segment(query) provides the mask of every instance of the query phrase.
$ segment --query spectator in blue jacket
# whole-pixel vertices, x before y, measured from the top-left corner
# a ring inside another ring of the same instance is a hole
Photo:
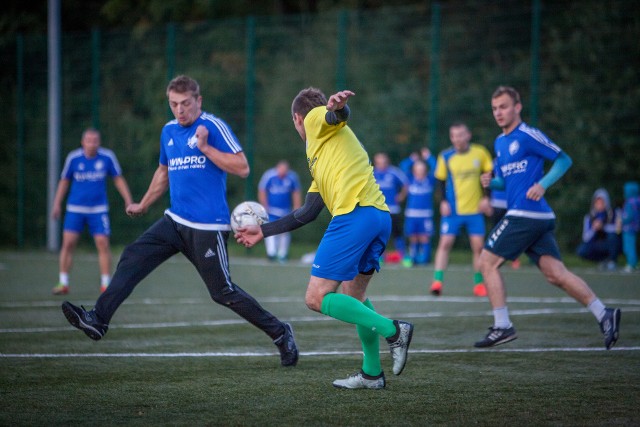
[[[621,221],[620,215],[611,205],[609,194],[605,188],[599,188],[594,192],[589,213],[585,215],[583,222],[582,244],[579,247],[577,252],[579,256],[587,260],[601,262],[600,267],[607,270],[612,271],[616,269],[617,258],[619,254],[621,246],[619,225]]]

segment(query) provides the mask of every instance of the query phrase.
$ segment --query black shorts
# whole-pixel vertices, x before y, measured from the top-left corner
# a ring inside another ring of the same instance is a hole
[[[554,235],[555,223],[555,219],[535,219],[511,216],[505,216],[491,231],[485,243],[485,249],[494,254],[508,260],[515,260],[523,252],[531,258],[531,260],[537,264],[541,256],[548,255],[560,260],[561,258],[558,245]]]

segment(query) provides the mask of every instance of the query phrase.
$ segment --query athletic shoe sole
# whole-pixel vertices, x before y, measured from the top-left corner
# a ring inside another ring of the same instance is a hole
[[[76,311],[69,303],[66,302],[62,304],[62,309],[63,313],[70,324],[76,328],[82,330],[87,336],[93,340],[97,341],[102,338],[103,334],[92,326],[84,322],[81,317]]]

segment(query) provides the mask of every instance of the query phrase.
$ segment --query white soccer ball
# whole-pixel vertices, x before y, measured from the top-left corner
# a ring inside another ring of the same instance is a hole
[[[260,203],[253,201],[245,201],[236,206],[232,211],[230,221],[231,227],[234,232],[239,228],[251,225],[259,225],[268,222],[268,214],[265,208]]]

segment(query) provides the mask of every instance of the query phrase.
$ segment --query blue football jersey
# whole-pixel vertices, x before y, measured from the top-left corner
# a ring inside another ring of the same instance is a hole
[[[505,190],[507,198],[507,215],[543,219],[550,219],[555,218],[554,212],[543,197],[538,201],[527,199],[526,194],[529,189],[543,177],[545,160],[554,161],[561,152],[560,148],[544,134],[537,129],[522,123],[510,133],[498,136],[495,142],[496,161],[497,165],[496,176],[504,178],[505,184]]]
[[[405,174],[397,167],[393,166],[389,166],[386,170],[374,169],[374,177],[380,188],[385,198],[386,203],[391,213],[396,214],[401,212],[401,208],[396,198],[404,186],[408,185],[408,180]]]
[[[122,172],[116,156],[111,150],[100,147],[93,158],[86,157],[82,148],[71,151],[66,158],[61,175],[61,179],[67,179],[71,181],[66,210],[70,212],[81,213],[103,213],[108,211],[108,206],[106,180],[108,176],[120,176]]]
[[[226,173],[205,156],[197,147],[196,129],[203,124],[209,131],[208,144],[224,153],[237,153],[243,150],[235,135],[225,122],[211,114],[204,112],[189,126],[185,127],[178,124],[177,120],[172,120],[165,125],[161,133],[159,163],[168,167],[170,198],[170,207],[166,211],[175,221],[193,228],[205,230],[229,230],[230,215],[226,195]]]
[[[408,192],[405,210],[405,217],[410,218],[408,217],[428,218],[433,217],[433,193],[435,182],[435,178],[431,173],[424,178],[419,180],[412,176],[410,178],[410,182],[408,188]]]
[[[283,177],[279,176],[276,168],[272,168],[263,173],[257,188],[266,192],[268,205],[268,213],[276,217],[282,217],[288,214],[292,209],[292,192],[300,190],[300,182],[297,173],[291,170]]]

